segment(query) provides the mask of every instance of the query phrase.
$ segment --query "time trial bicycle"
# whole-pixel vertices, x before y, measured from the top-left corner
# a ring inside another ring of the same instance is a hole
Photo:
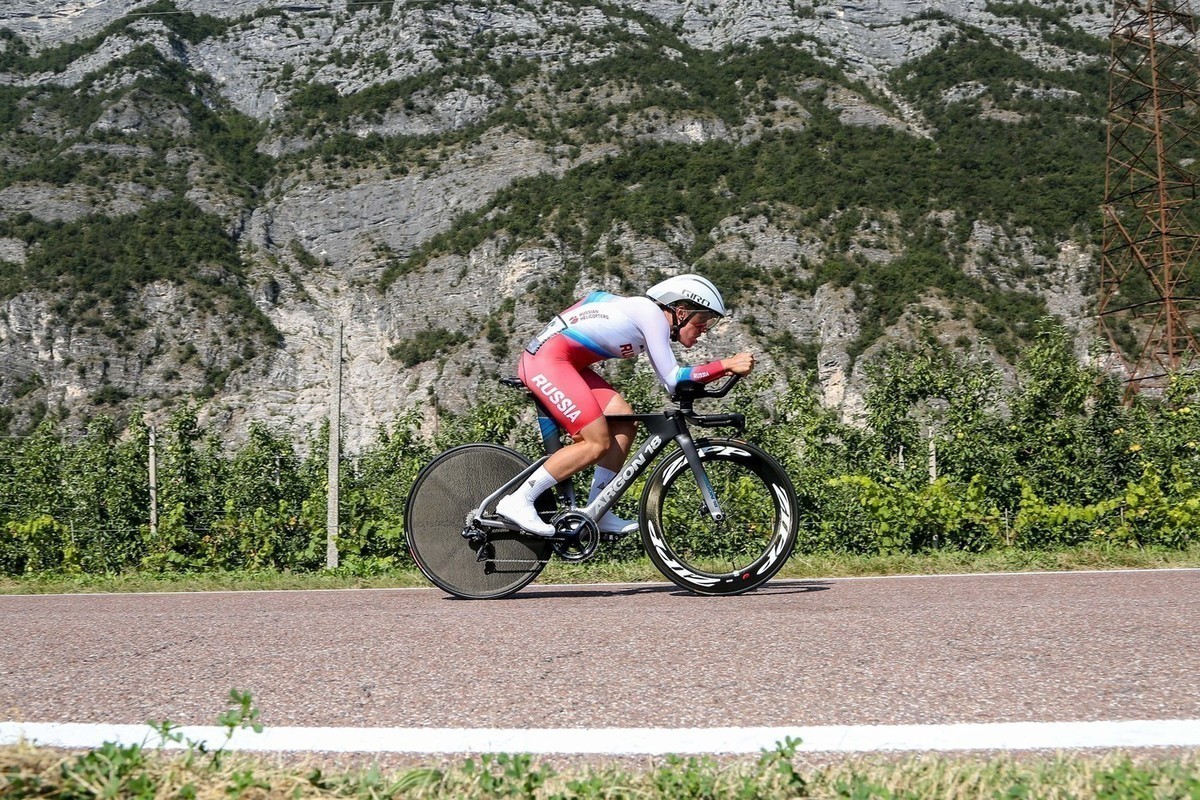
[[[700,595],[736,595],[759,587],[778,572],[792,552],[798,532],[797,500],[793,486],[783,467],[767,453],[741,437],[745,429],[744,414],[698,414],[693,407],[698,399],[725,397],[739,379],[735,376],[713,388],[691,381],[680,381],[672,398],[674,406],[655,413],[608,416],[613,420],[634,421],[646,427],[644,440],[594,502],[577,508],[571,481],[564,481],[538,498],[537,512],[555,528],[552,537],[523,531],[495,513],[495,503],[530,476],[554,452],[563,446],[562,433],[539,399],[516,378],[503,378],[502,383],[525,391],[535,403],[546,455],[533,462],[509,447],[484,442],[461,445],[441,453],[417,475],[405,504],[406,541],[416,565],[432,583],[453,595],[467,599],[495,599],[513,594],[535,579],[553,555],[573,563],[594,557],[601,544],[625,535],[600,532],[597,522],[657,460],[641,494],[638,522],[642,542],[654,566],[677,585]],[[734,437],[693,439],[690,427],[733,429]]]

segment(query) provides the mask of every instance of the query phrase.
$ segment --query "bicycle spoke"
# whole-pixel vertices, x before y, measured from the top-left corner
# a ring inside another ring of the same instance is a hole
[[[762,451],[741,443],[711,443],[699,448],[704,469],[725,519],[718,523],[710,517],[703,501],[703,493],[691,470],[682,463],[680,453],[658,470],[653,481],[662,481],[649,489],[643,511],[649,515],[649,534],[645,536],[647,551],[660,569],[675,582],[700,593],[736,593],[761,584],[777,571],[790,552],[795,536],[794,492],[782,469]]]

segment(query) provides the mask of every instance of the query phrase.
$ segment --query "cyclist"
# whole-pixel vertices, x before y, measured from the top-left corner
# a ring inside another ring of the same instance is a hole
[[[528,344],[518,363],[518,376],[542,401],[557,423],[571,435],[573,443],[555,452],[524,484],[497,502],[496,513],[533,534],[551,536],[554,528],[539,517],[533,503],[544,491],[592,465],[596,465],[588,503],[593,501],[621,468],[634,438],[634,422],[611,422],[603,415],[634,413],[622,395],[592,369],[590,365],[612,358],[632,358],[644,352],[668,393],[672,393],[679,381],[688,379],[705,384],[729,374],[747,375],[754,367],[754,356],[746,352],[698,366],[680,367],[669,344],[676,341],[687,349],[728,313],[721,294],[710,281],[693,273],[666,278],[648,289],[645,296],[624,297],[601,291],[594,291],[558,315]],[[610,511],[598,522],[601,532],[627,533],[637,529],[637,522],[619,518]]]

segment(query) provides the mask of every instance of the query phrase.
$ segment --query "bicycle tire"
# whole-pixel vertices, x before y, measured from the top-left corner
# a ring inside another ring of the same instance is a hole
[[[735,595],[760,587],[781,569],[795,546],[798,524],[796,495],[788,475],[774,458],[752,444],[732,439],[697,440],[696,447],[726,519],[717,524],[709,517],[699,486],[681,449],[669,454],[653,472],[641,499],[641,535],[647,553],[659,571],[679,586],[700,595]]]
[[[408,496],[405,508],[405,534],[410,553],[419,569],[433,584],[455,596],[465,599],[497,599],[513,594],[534,580],[542,570],[551,553],[552,543],[514,532],[490,531],[483,542],[473,542],[462,536],[466,519],[485,498],[528,466],[529,460],[509,448],[487,443],[474,443],[453,448],[442,453],[419,473]],[[548,493],[539,498],[538,509],[553,512],[553,500]],[[484,547],[491,549],[481,561],[479,551]]]

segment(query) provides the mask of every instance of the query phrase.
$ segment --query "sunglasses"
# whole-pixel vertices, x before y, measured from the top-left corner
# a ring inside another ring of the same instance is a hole
[[[696,326],[702,333],[706,333],[714,329],[721,322],[722,317],[712,311],[702,310],[690,312],[684,320],[683,325],[692,324]]]

